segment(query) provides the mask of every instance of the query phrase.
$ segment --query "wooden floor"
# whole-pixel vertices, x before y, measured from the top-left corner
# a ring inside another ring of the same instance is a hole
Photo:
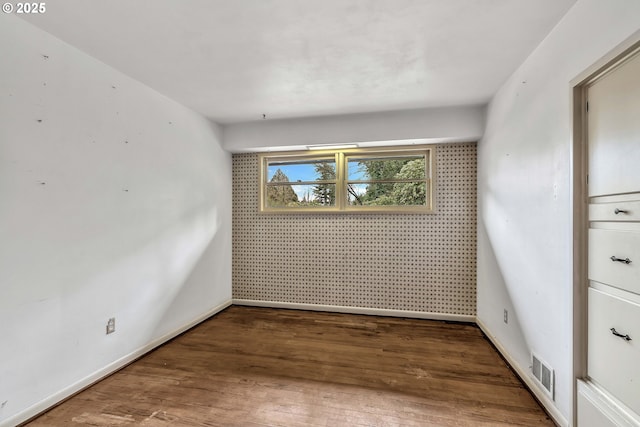
[[[554,425],[476,326],[432,321],[233,306],[32,421],[28,426],[249,426],[514,426],[550,426]]]

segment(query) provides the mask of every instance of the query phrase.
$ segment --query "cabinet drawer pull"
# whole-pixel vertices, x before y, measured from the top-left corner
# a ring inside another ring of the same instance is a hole
[[[627,210],[623,210],[616,208],[614,211],[615,214],[617,215],[621,213],[625,214],[629,212]]]
[[[618,337],[622,338],[627,341],[631,341],[632,340],[630,336],[628,334],[624,335],[616,331],[614,327],[609,330],[613,333],[612,334]]]
[[[623,258],[618,258],[615,256],[611,256],[610,259],[614,262],[619,262],[627,264],[629,264],[632,262],[629,258],[621,259]]]

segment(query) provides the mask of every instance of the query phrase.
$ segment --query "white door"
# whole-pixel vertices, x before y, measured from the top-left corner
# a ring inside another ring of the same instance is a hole
[[[603,195],[628,193],[640,191],[640,83],[640,54],[636,54],[625,63],[596,81],[587,90],[588,109],[589,191],[589,197]]]

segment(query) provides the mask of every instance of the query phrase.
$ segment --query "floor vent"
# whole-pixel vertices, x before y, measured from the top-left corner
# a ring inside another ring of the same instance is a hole
[[[533,375],[552,400],[554,400],[554,372],[547,363],[543,361],[536,355],[532,353],[532,363],[531,367]]]

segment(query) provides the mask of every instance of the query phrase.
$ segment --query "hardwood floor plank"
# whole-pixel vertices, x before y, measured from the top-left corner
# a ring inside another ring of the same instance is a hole
[[[28,426],[132,426],[332,426],[554,426],[552,422],[478,329],[473,325],[421,320],[233,306],[32,421]]]

